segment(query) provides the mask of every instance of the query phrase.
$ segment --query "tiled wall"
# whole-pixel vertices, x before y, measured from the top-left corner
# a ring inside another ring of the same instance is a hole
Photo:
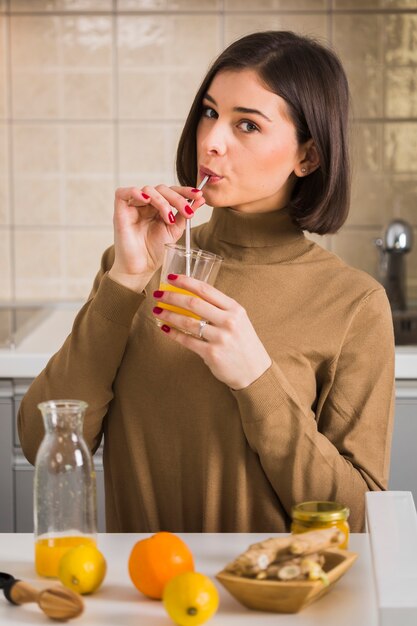
[[[290,29],[317,36],[331,43],[340,54],[350,77],[355,117],[353,132],[354,189],[350,219],[342,231],[333,237],[316,238],[351,263],[376,275],[377,254],[373,241],[393,216],[408,219],[415,228],[416,246],[407,258],[410,297],[417,300],[417,0],[0,0],[0,299],[78,298],[87,295],[103,249],[112,242],[112,209],[114,189],[120,185],[174,182],[174,158],[176,141],[193,94],[210,61],[232,40],[247,32],[262,29]],[[207,219],[209,208],[201,214]]]

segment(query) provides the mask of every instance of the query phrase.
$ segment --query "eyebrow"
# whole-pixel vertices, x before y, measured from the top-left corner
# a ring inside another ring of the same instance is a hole
[[[234,106],[233,111],[243,113],[252,114],[256,114],[261,116],[268,121],[272,123],[272,120],[259,110],[245,107],[235,107]],[[203,98],[208,100],[217,106],[217,104],[213,97],[206,93]]]

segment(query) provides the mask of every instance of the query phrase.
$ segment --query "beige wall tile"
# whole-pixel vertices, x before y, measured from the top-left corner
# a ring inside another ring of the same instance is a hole
[[[201,28],[201,16],[184,14],[180,16],[170,15],[122,16],[117,19],[118,61],[120,71],[131,68],[168,67],[172,71],[174,67],[205,67],[210,60],[220,51],[220,17],[215,15],[205,15],[204,20],[204,29]]]
[[[378,251],[374,243],[374,239],[381,235],[378,229],[370,229],[362,230],[358,229],[352,230],[346,228],[341,230],[338,234],[332,236],[332,250],[347,263],[352,266],[367,272],[376,278],[378,275],[378,259],[379,261]]]
[[[140,188],[144,187],[146,185],[156,186],[162,183],[170,186],[178,183],[175,180],[171,172],[159,173],[156,174],[152,172],[146,175],[146,179],[139,171],[134,177],[124,174],[124,172],[120,172],[117,182],[117,187],[129,187],[136,186]],[[144,179],[147,182],[143,183]]]
[[[160,69],[155,72],[145,69],[141,71],[124,71],[119,77],[119,113],[121,119],[130,119],[139,120],[143,119],[156,120],[165,119],[169,120],[185,118],[193,101],[198,88],[205,74],[205,67],[203,68],[177,68],[175,72]]]
[[[90,178],[86,177],[85,179],[66,179],[64,189],[64,199],[65,223],[72,226],[112,226],[112,221],[115,187],[113,180],[104,178]]]
[[[8,102],[7,95],[8,97],[7,82],[7,62],[8,56],[6,44],[6,18],[1,16],[0,17],[0,120],[7,118],[8,108]]]
[[[12,297],[11,271],[10,260],[10,239],[11,237],[9,229],[0,229],[0,249],[2,252],[0,255],[0,300],[8,299]]]
[[[13,73],[12,88],[12,105],[13,117],[16,119],[55,119],[60,116],[61,106],[61,92],[62,76],[59,69],[43,73],[16,69]]]
[[[408,302],[413,303],[414,307],[417,307],[417,229],[414,229],[413,233],[414,237],[414,244],[413,248],[410,253],[407,254],[406,259],[406,272],[407,292],[407,296]]]
[[[345,62],[344,66],[348,79],[351,93],[353,114],[354,118],[374,118],[383,116],[383,65],[362,65],[350,64]]]
[[[126,119],[134,119],[138,120],[142,119],[159,120],[164,118],[168,97],[167,95],[169,74],[168,71],[158,70],[157,72],[144,69],[140,71],[127,71],[123,70],[119,75],[118,88],[118,99],[119,117],[121,120]]]
[[[147,176],[150,174],[162,176],[169,168],[169,164],[172,160],[172,156],[168,152],[169,128],[165,125],[158,124],[146,125],[132,125],[121,125],[119,131],[119,171],[125,176],[130,176],[134,184],[144,185],[147,184]]]
[[[335,9],[356,9],[360,6],[361,9],[376,9],[380,8],[391,9],[398,9],[417,8],[417,0],[333,0],[333,5]]]
[[[22,295],[22,285],[36,284],[41,288],[44,294],[44,286],[59,281],[62,274],[62,231],[55,229],[42,230],[38,229],[16,230],[14,234],[15,252],[15,257],[14,261],[16,270],[16,294]]]
[[[305,235],[307,239],[309,239],[324,248],[324,249],[331,250],[332,248],[331,246],[332,238],[330,235],[326,235],[322,236],[315,233],[310,233],[305,231]]]
[[[34,175],[45,177],[59,176],[61,169],[61,128],[57,125],[25,124],[15,124],[13,127],[12,137],[13,145],[13,165],[16,176],[15,184],[21,175]]]
[[[195,227],[201,224],[206,222],[210,219],[212,212],[213,208],[207,205],[204,205],[198,209],[195,215],[192,220],[192,227]]]
[[[69,281],[78,280],[84,280],[91,288],[95,276],[99,269],[101,257],[106,248],[113,244],[113,228],[101,229],[67,230],[65,233],[65,247],[66,251],[65,260],[65,270],[66,276]]]
[[[377,124],[357,123],[352,126],[351,133],[351,159],[353,167],[353,171],[360,173],[367,172],[376,172],[380,171],[382,166],[381,162],[382,158],[382,124]]]
[[[392,217],[396,217],[404,219],[417,228],[417,175],[391,175],[388,180],[388,202],[392,208]],[[414,245],[417,247],[417,238]]]
[[[35,124],[15,124],[12,129],[13,155],[13,164],[14,172],[13,181],[15,204],[15,223],[21,225],[58,225],[61,221],[62,200],[60,183],[63,173],[63,161],[62,132],[59,126]]]
[[[385,112],[388,117],[417,117],[417,68],[409,67],[396,67],[386,69],[385,102]]]
[[[110,11],[112,7],[112,0],[10,0],[11,8],[11,12],[28,11],[78,11]]]
[[[254,11],[273,10],[289,10],[294,11],[298,10],[302,11],[323,10],[327,8],[326,0],[257,0],[255,3],[254,0],[225,0],[225,11],[241,11],[250,10]]]
[[[16,225],[24,225],[36,227],[45,226],[57,226],[61,224],[63,220],[62,215],[62,200],[61,181],[58,176],[52,179],[35,177],[20,176],[15,186],[14,199],[15,208],[14,211],[14,221]]]
[[[204,28],[201,32],[201,18],[197,16],[166,16],[122,17],[118,19],[119,63],[119,87],[118,91],[120,118],[125,119],[175,119],[184,115],[209,64],[220,50],[219,33],[219,18],[215,16],[206,16],[204,20]],[[178,85],[175,76],[179,76]]]
[[[417,65],[417,13],[413,14],[397,14],[384,16],[385,46],[385,61],[388,65],[392,64],[397,65]]]
[[[327,19],[325,14],[294,15],[259,13],[249,15],[225,15],[225,43],[227,44],[247,34],[258,31],[265,30],[291,30],[306,35],[315,36],[326,40],[327,34]]]
[[[60,62],[59,51],[60,46],[59,42],[61,17],[55,16],[13,16],[10,18],[11,36],[11,56],[12,70],[21,69],[45,70],[59,67]]]
[[[114,148],[113,129],[112,125],[102,125],[98,124],[92,125],[83,125],[69,124],[64,127],[63,131],[65,146],[65,166],[66,174],[70,176],[80,174],[94,176],[106,176],[111,177],[113,173]]]
[[[108,16],[96,15],[98,16],[79,16],[75,15],[62,17],[60,23],[61,36],[60,43],[62,54],[62,63],[64,67],[71,67],[80,69],[87,68],[90,70],[94,68],[109,69],[112,61],[112,18]]]
[[[4,124],[0,124],[0,225],[10,224],[10,209],[9,180],[8,135],[8,127]]]
[[[221,4],[221,0],[117,0],[117,6],[119,11],[129,10],[146,11],[162,11],[166,10],[173,11],[178,10],[189,11],[193,11],[220,10],[222,6]]]
[[[64,81],[61,114],[65,119],[83,119],[102,120],[111,119],[113,115],[112,78],[110,71],[101,74],[94,72],[90,73],[89,72],[67,74]]]
[[[111,118],[112,113],[112,61],[111,18],[103,16],[43,16],[39,17],[13,16],[12,21],[13,114],[16,119],[82,118],[103,119]]]
[[[118,60],[119,72],[132,68],[155,66],[163,65],[165,58],[165,52],[166,42],[169,37],[169,20],[167,16],[130,16],[126,17],[117,17]]]
[[[346,226],[373,226],[381,229],[392,218],[393,210],[389,192],[390,188],[390,181],[385,173],[372,173],[368,171],[361,171],[355,168],[352,180],[352,187],[351,206],[348,218],[346,222]]]
[[[167,83],[166,90],[167,96],[165,117],[172,119],[186,119],[199,87],[204,77],[207,68],[203,64],[200,68],[179,68],[175,73],[171,72],[167,75]]]
[[[377,14],[351,14],[345,15],[335,14],[333,17],[333,25],[335,48],[345,63],[356,64],[359,68],[366,64],[373,65],[380,64],[382,60],[382,16]]]
[[[7,85],[5,37],[6,0],[0,0],[0,249],[10,249],[7,159],[7,120],[11,113],[16,120],[44,120],[48,123],[15,123],[10,128],[13,149],[14,213],[16,260],[16,277],[7,259],[0,257],[0,296],[10,297],[15,283],[17,297],[54,299],[87,297],[104,248],[112,243],[112,217],[115,186],[175,184],[175,152],[183,121],[207,68],[222,49],[222,34],[226,44],[251,31],[270,29],[288,29],[316,36],[325,41],[328,35],[329,7],[350,13],[333,14],[333,40],[349,75],[355,116],[371,122],[354,125],[352,151],[354,175],[351,212],[345,228],[338,235],[323,237],[307,235],[325,248],[332,249],[350,263],[375,275],[379,259],[373,241],[393,217],[402,217],[417,227],[417,162],[415,156],[417,125],[411,122],[371,123],[373,118],[394,117],[417,118],[417,42],[417,14],[362,12],[367,9],[417,9],[417,0],[245,0],[39,0],[10,0],[11,17],[12,111],[7,111]],[[417,300],[417,235],[415,248],[406,260],[410,269],[408,282]],[[116,19],[118,50],[117,84],[113,77],[113,8],[122,13]],[[119,163],[115,163],[113,89],[117,85]],[[208,220],[212,209],[206,206],[198,211],[192,226]],[[119,171],[116,184],[114,170]],[[50,123],[61,118],[61,124]]]
[[[384,142],[384,162],[385,168],[397,173],[412,172],[417,172],[416,145],[417,147],[417,122],[411,123],[389,123],[385,124]]]

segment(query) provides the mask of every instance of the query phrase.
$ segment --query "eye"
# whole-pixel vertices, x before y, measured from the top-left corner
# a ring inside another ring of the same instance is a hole
[[[203,117],[214,118],[218,117],[217,112],[211,107],[207,106],[203,106],[202,115]]]
[[[244,120],[239,123],[238,127],[239,127],[246,133],[252,133],[256,131],[260,131],[256,124],[247,120]]]

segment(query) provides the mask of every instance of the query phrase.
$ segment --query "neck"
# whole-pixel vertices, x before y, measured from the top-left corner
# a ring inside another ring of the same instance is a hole
[[[196,234],[198,246],[216,253],[224,257],[228,257],[238,261],[277,262],[294,258],[304,252],[310,247],[310,243],[305,237],[300,227],[293,223],[287,208],[278,210],[259,213],[243,213],[230,208],[215,207],[213,211],[210,221],[199,228]]]

